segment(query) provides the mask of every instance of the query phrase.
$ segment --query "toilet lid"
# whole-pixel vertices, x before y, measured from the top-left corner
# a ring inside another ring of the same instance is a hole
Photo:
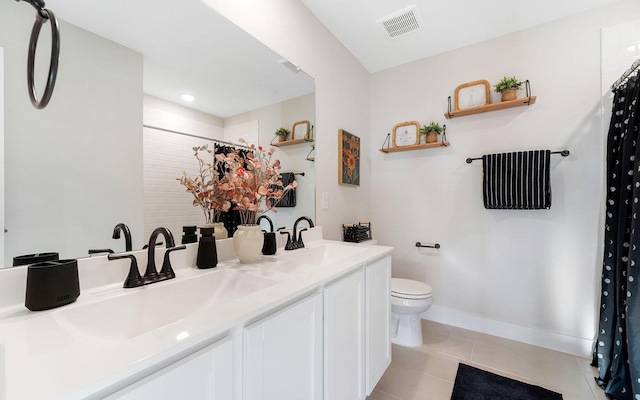
[[[432,288],[428,284],[414,280],[398,278],[391,278],[391,291],[393,296],[411,299],[418,299],[431,297],[432,293]]]

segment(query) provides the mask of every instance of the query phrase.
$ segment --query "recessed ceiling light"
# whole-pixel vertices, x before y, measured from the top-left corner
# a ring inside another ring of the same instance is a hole
[[[195,100],[195,97],[193,95],[187,94],[182,94],[181,96],[182,100],[186,101],[187,102],[191,102]]]

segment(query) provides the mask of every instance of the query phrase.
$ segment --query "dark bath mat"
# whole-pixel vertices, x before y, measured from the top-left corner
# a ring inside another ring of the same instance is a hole
[[[463,364],[459,365],[451,400],[562,400],[562,395],[538,386],[528,384],[498,375]]]

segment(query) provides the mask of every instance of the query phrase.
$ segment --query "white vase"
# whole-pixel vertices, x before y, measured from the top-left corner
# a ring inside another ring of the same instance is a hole
[[[215,223],[210,224],[214,229],[214,236],[216,240],[224,239],[228,238],[228,232],[223,223],[219,222]]]
[[[233,236],[233,243],[235,252],[240,262],[244,264],[256,263],[260,258],[263,245],[264,238],[263,234],[258,225],[239,225]]]
[[[202,225],[201,228],[213,228],[214,230],[214,236],[216,240],[224,239],[228,238],[228,232],[225,227],[223,223],[208,223]]]

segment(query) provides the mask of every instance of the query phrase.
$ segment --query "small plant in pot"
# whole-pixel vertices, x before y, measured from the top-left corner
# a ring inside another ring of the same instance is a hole
[[[282,142],[287,140],[287,137],[290,133],[290,131],[282,127],[275,131],[275,135],[278,136],[279,142]]]
[[[432,120],[429,125],[424,125],[420,130],[420,134],[426,136],[426,143],[432,143],[437,142],[437,135],[442,133],[443,129],[440,124]]]
[[[494,85],[495,92],[501,93],[501,101],[506,101],[513,100],[517,99],[517,92],[522,86],[523,82],[519,81],[515,76],[509,77],[505,77],[500,81]]]

